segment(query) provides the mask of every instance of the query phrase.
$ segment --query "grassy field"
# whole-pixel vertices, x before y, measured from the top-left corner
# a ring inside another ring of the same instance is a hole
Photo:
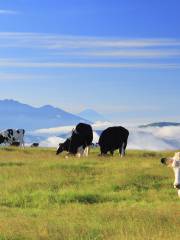
[[[172,156],[171,152],[165,153],[159,152],[131,151],[127,151],[127,156],[121,160],[117,154],[113,157],[97,157],[97,152],[92,151],[89,157],[80,159],[73,158],[65,159],[64,156],[55,156],[55,149],[34,149],[0,148],[0,240],[44,239],[58,240],[120,240],[155,240],[159,239],[168,240],[175,240],[180,238],[180,201],[172,185],[174,180],[173,171],[161,165],[159,160],[163,155]]]

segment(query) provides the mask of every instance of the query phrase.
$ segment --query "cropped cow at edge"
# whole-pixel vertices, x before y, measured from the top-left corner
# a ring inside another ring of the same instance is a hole
[[[67,139],[64,143],[59,144],[59,146],[56,153],[57,155],[64,151],[66,151],[70,154],[78,156],[78,157],[83,156],[88,156],[89,148],[89,147],[92,143],[93,138],[93,134],[92,127],[88,124],[83,123],[79,123],[73,131],[71,137]]]
[[[178,194],[180,198],[180,152],[176,152],[174,155],[174,157],[167,158],[163,158],[161,159],[161,163],[167,165],[169,167],[173,168],[175,177],[174,186],[174,188],[178,190]]]
[[[17,147],[18,143],[17,145],[18,142],[20,147],[21,146],[24,146],[24,138],[25,130],[23,129],[6,129],[8,130],[1,131],[0,136],[0,142],[5,144],[8,145],[14,145],[12,146],[16,145]],[[3,140],[4,138],[4,142]]]
[[[99,143],[101,154],[102,155],[106,155],[109,151],[112,156],[113,156],[115,150],[118,149],[119,149],[119,153],[121,156],[122,158],[125,154],[125,152],[127,144],[129,133],[129,131],[123,127],[119,126],[113,126],[115,127],[110,127],[103,131],[99,139]]]

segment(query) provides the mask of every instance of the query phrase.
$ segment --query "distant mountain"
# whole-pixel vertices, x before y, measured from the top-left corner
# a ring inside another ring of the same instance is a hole
[[[11,128],[23,128],[28,130],[32,130],[42,128],[49,128],[53,127],[62,126],[74,125],[80,122],[83,122],[90,123],[90,121],[83,118],[67,112],[61,109],[48,105],[47,105],[40,107],[35,107],[12,100],[0,100],[0,129]]]
[[[156,123],[146,124],[148,125],[143,125],[139,126],[140,128],[153,127],[160,127],[175,126],[180,126],[180,123],[172,122],[154,122]]]
[[[87,119],[92,122],[103,121],[107,121],[107,120],[104,116],[92,109],[85,109],[85,110],[79,113],[78,116],[83,117],[81,118]]]

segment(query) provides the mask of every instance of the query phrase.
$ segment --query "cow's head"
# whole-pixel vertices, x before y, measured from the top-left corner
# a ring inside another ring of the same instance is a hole
[[[56,152],[56,156],[57,155],[64,151],[69,151],[71,141],[72,140],[68,139],[63,143],[60,143],[58,148]]]
[[[173,168],[175,176],[174,187],[175,188],[178,190],[178,194],[180,198],[180,152],[176,152],[174,156],[175,157],[163,158],[161,159],[161,163],[167,165],[169,167]]]

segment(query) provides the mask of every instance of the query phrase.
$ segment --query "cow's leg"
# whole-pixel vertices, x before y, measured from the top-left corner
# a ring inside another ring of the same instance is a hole
[[[89,149],[88,145],[87,147],[85,147],[84,151],[83,156],[88,157]]]
[[[99,156],[105,156],[107,153],[108,152],[103,149],[105,148],[100,147],[100,152]]]
[[[76,157],[81,158],[79,157],[83,156],[84,151],[83,146],[79,146],[81,147],[78,147],[76,155]]]
[[[105,152],[105,151],[102,147],[100,148],[101,154],[99,155],[103,156],[107,154],[107,152]]]
[[[125,153],[126,145],[128,145],[123,142],[119,149],[119,153],[121,157],[125,156]]]
[[[114,155],[114,151],[112,150],[110,150],[110,154],[113,156]]]
[[[20,142],[20,146],[24,148],[25,146],[24,140],[23,140]]]

